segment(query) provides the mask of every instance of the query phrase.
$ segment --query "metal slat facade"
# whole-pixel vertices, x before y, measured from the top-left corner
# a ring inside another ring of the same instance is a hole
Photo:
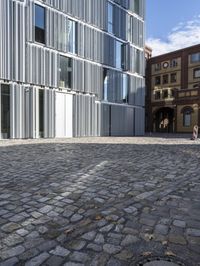
[[[10,108],[8,114],[1,113],[8,111],[1,101],[0,116],[9,116],[10,125],[6,130],[0,122],[0,137],[10,136],[10,138],[37,138],[41,137],[52,138],[56,136],[56,109],[56,93],[67,93],[72,95],[73,117],[73,136],[134,135],[144,135],[144,101],[145,95],[144,68],[144,28],[145,0],[44,0],[0,0],[0,98],[7,97]],[[45,15],[45,38],[44,43],[36,42],[36,5],[44,9]],[[71,65],[68,81],[70,85],[66,87],[61,85],[61,57],[68,58]],[[110,99],[105,100],[105,72],[107,74]],[[127,82],[127,103],[122,102],[124,82]],[[110,4],[112,8],[112,32],[109,31],[109,8]],[[72,52],[69,32],[73,26],[75,28],[72,43],[75,48]],[[4,95],[1,88],[5,84],[9,86],[9,97]],[[118,59],[119,48],[120,46],[123,65],[119,66]],[[41,113],[40,100],[43,104],[43,109]],[[9,129],[9,134],[3,132]]]

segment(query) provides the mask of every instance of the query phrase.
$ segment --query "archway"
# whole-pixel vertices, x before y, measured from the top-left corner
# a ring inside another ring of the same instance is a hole
[[[172,133],[174,132],[174,109],[168,107],[164,107],[157,110],[154,115],[154,128],[155,132]]]

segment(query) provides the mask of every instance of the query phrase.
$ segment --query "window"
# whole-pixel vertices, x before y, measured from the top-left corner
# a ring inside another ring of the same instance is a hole
[[[113,33],[113,6],[109,1],[108,3],[108,31],[109,33]]]
[[[42,7],[36,4],[35,5],[35,41],[41,43],[45,44],[45,9]]]
[[[161,94],[160,91],[156,91],[155,94],[155,100],[159,100],[161,98]]]
[[[128,103],[128,78],[127,74],[123,74],[123,87],[122,91],[123,89],[122,94],[122,99],[123,103]]]
[[[200,68],[197,68],[193,70],[193,77],[196,78],[200,78]]]
[[[60,87],[65,88],[72,88],[72,59],[67,57],[61,56],[60,57]]]
[[[1,96],[0,99],[1,107],[0,112],[1,120],[1,129],[0,133],[1,133],[0,137],[3,138],[10,138],[10,106],[11,102],[10,97],[10,89],[9,85],[5,85],[3,84],[1,85],[0,96]]]
[[[168,84],[168,75],[163,75],[163,84]]]
[[[134,9],[135,13],[139,15],[140,11],[139,13],[140,10],[139,5],[139,1],[141,0],[134,0]]]
[[[183,125],[184,127],[188,127],[191,126],[191,112],[189,111],[185,111],[183,114]]]
[[[161,83],[161,77],[160,76],[156,76],[155,79],[155,85],[160,85]]]
[[[177,67],[178,65],[178,60],[176,59],[172,59],[170,62],[170,67],[173,68]]]
[[[157,71],[161,70],[161,63],[158,63],[154,65],[155,67],[155,71]]]
[[[195,89],[199,89],[200,88],[200,84],[198,83],[196,84],[194,84],[193,87]]]
[[[169,98],[168,97],[168,90],[163,90],[163,99]]]
[[[176,83],[177,81],[177,74],[176,73],[172,73],[170,76],[170,79],[171,83]]]
[[[173,98],[175,95],[175,89],[171,89],[170,92],[170,96]]]
[[[68,19],[67,37],[67,42],[68,52],[75,54],[77,53],[77,22],[74,21],[70,19]]]
[[[44,90],[39,89],[39,135],[42,139],[44,136]]]
[[[188,106],[184,107],[181,111],[181,112],[183,115],[183,126],[185,127],[189,127],[191,126],[192,118],[192,114],[194,111],[192,107]]]
[[[104,82],[103,95],[103,99],[104,101],[108,101],[108,80],[107,69],[104,69],[103,73],[104,77]]]
[[[193,63],[200,62],[200,53],[194,53],[196,54],[191,54],[190,58],[190,62]]]
[[[115,64],[116,68],[117,68],[121,69],[122,67],[122,43],[118,41],[116,41],[115,50]]]

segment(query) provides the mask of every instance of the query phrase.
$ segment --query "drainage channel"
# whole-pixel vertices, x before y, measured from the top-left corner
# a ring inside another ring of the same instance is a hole
[[[185,263],[177,258],[165,257],[152,257],[148,258],[142,259],[136,263],[136,266],[188,266]]]

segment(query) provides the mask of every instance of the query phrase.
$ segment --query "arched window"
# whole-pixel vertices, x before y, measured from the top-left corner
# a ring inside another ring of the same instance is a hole
[[[188,106],[189,107],[184,107],[181,112],[182,114],[183,112],[183,126],[185,127],[189,127],[191,126],[192,118],[192,113],[194,112],[193,108],[192,108]]]

